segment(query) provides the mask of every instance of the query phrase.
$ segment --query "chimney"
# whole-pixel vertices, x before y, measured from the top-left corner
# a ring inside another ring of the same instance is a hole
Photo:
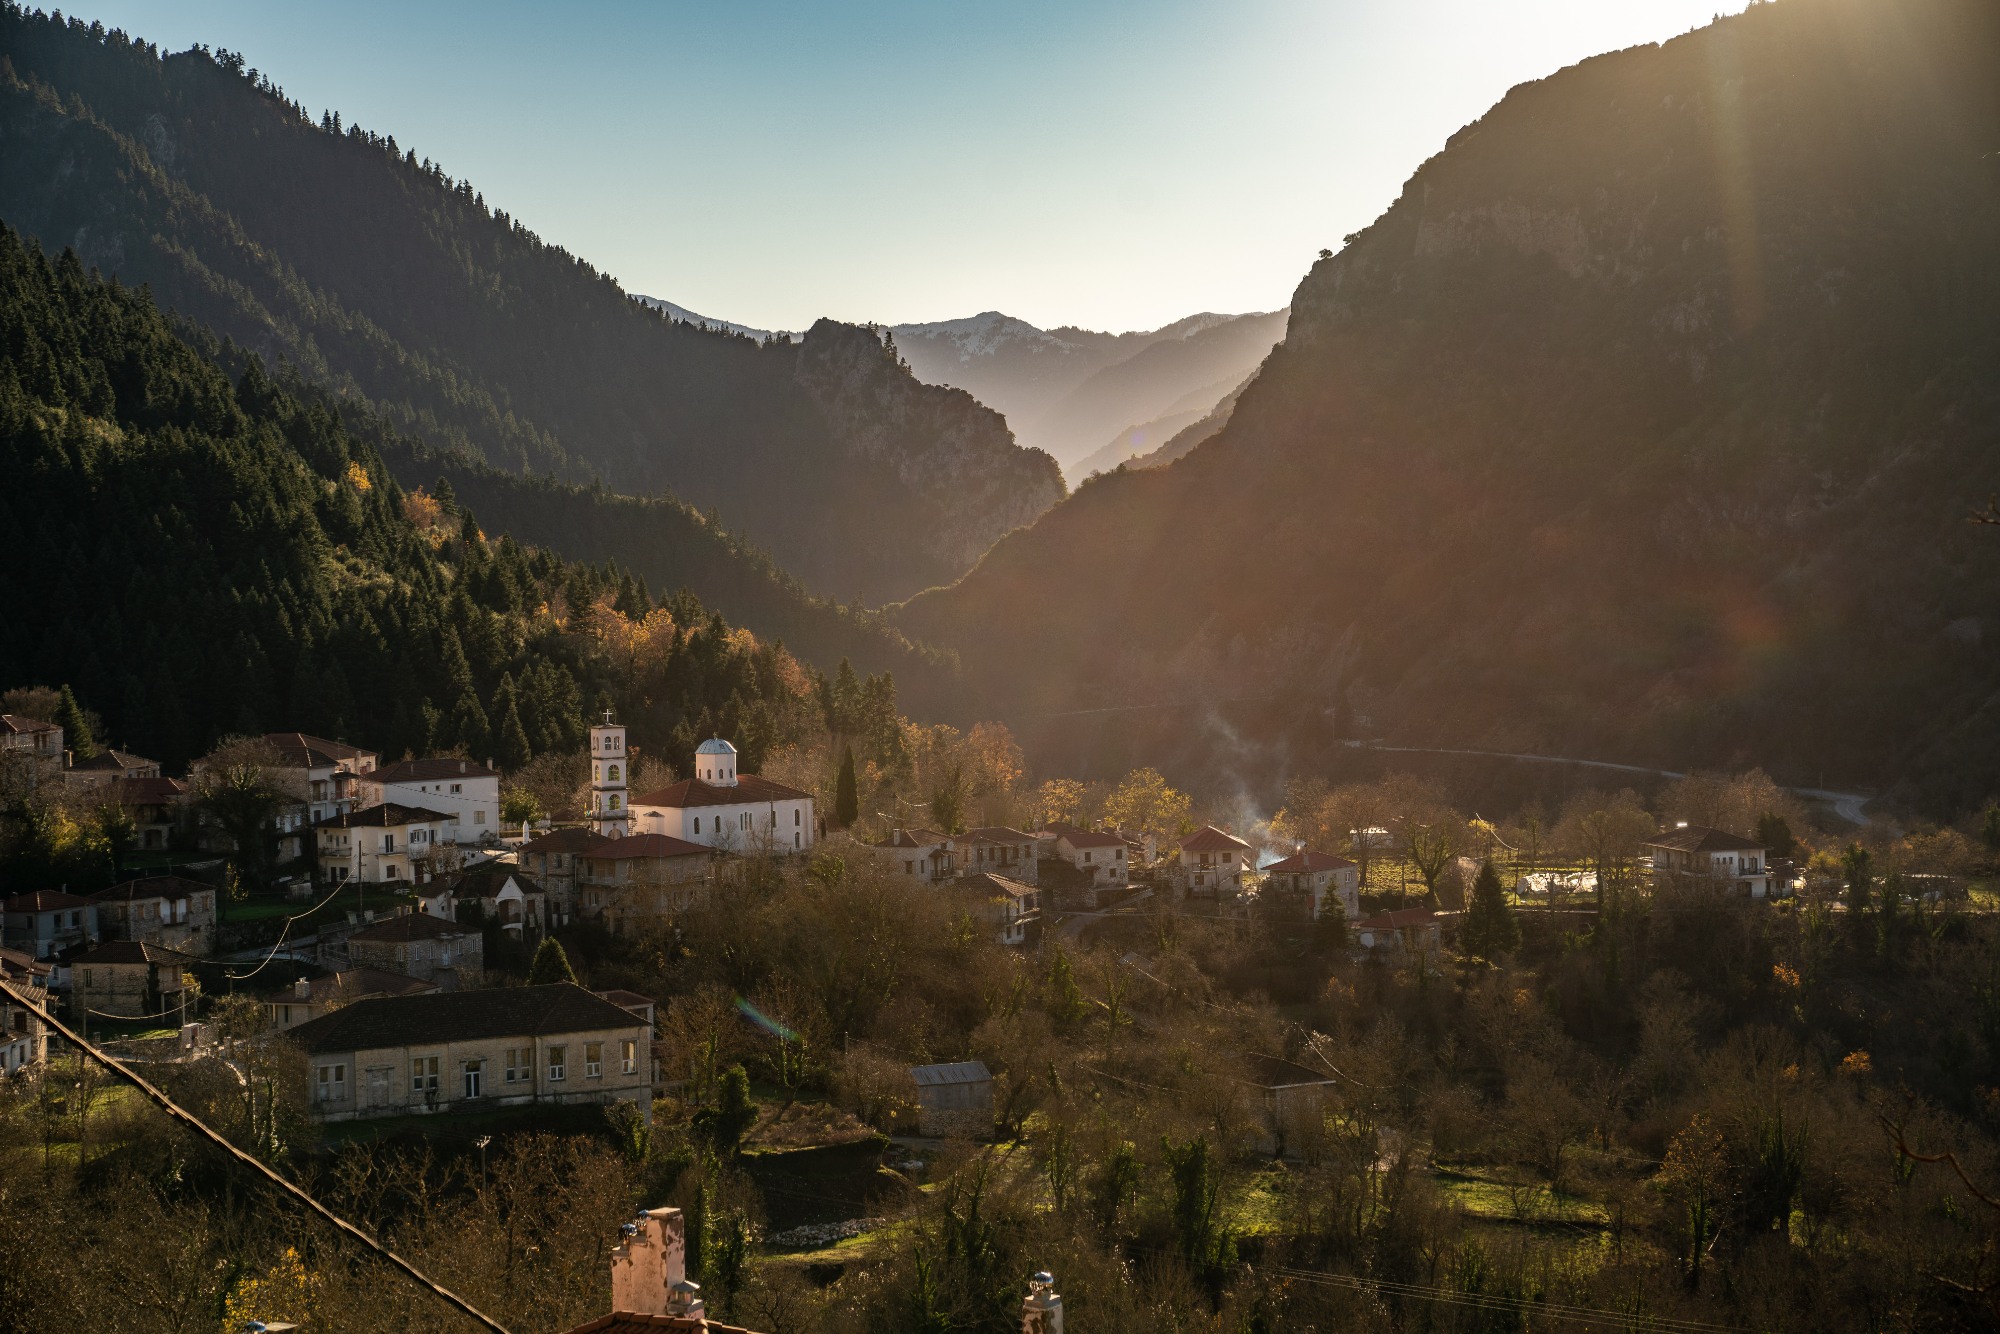
[[[701,1314],[699,1291],[686,1281],[686,1234],[683,1213],[675,1207],[642,1210],[621,1228],[622,1242],[611,1254],[612,1311],[627,1314]],[[675,1302],[683,1302],[683,1309],[676,1310]]]
[[[310,998],[310,982],[304,978],[300,978],[295,981],[295,999],[306,1000]]]
[[[1063,1334],[1063,1313],[1061,1297],[1055,1292],[1055,1280],[1048,1271],[1040,1271],[1029,1279],[1029,1293],[1023,1304],[1021,1334]]]

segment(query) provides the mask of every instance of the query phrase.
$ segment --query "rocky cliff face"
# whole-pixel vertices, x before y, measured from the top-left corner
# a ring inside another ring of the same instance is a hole
[[[839,447],[855,459],[886,466],[922,502],[924,513],[908,518],[927,550],[949,569],[967,569],[1002,536],[1033,521],[1065,495],[1060,469],[1046,452],[1018,448],[1004,418],[963,391],[919,383],[873,331],[824,319],[814,325],[800,346],[794,378],[821,411]]]
[[[954,643],[1027,713],[1137,698],[1289,697],[1352,734],[1694,766],[1761,763],[1808,780],[1904,781],[1941,807],[2000,790],[2000,664],[1958,625],[1985,624],[2000,589],[2000,540],[1963,520],[2000,476],[2000,13],[1982,0],[1786,0],[1665,43],[1604,56],[1517,90],[1420,168],[1382,217],[1303,279],[1282,342],[1219,432],[1170,466],[1101,477],[994,552],[956,588],[917,599],[903,615],[914,632]],[[1006,643],[984,627],[1027,623],[1037,631]]]

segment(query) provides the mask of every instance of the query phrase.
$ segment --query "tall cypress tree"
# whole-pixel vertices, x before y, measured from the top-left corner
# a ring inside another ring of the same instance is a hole
[[[851,827],[859,817],[858,791],[852,745],[843,746],[843,755],[836,786],[835,805],[836,820],[844,827]]]
[[[65,747],[79,760],[94,757],[99,749],[85,713],[78,703],[70,686],[66,683],[61,688],[56,716],[51,721],[63,728]]]

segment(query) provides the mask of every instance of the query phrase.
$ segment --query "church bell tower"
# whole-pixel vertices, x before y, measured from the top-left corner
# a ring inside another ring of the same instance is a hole
[[[625,727],[611,722],[611,711],[606,709],[604,723],[590,727],[591,777],[589,824],[592,831],[608,837],[622,837],[631,832],[628,789],[629,769]]]

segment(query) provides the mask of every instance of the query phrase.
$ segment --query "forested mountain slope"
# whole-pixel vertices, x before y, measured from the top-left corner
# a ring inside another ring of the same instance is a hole
[[[400,488],[378,455],[322,397],[294,393],[250,359],[234,383],[218,363],[222,345],[197,348],[179,338],[145,293],[88,275],[72,252],[53,262],[0,227],[0,554],[11,596],[0,646],[0,685],[67,684],[106,720],[109,738],[177,769],[225,733],[295,730],[354,740],[391,755],[458,747],[513,768],[540,752],[580,748],[587,714],[614,705],[646,752],[675,761],[713,729],[763,750],[815,726],[814,676],[783,650],[732,628],[686,593],[656,601],[616,566],[585,566],[479,532],[476,514]]]
[[[822,323],[804,345],[751,340],[674,321],[628,297],[614,280],[488,208],[474,187],[394,142],[327,116],[318,122],[235,56],[197,50],[170,56],[97,25],[43,18],[10,4],[0,11],[1,219],[52,247],[74,246],[88,265],[152,287],[160,303],[348,395],[367,399],[402,429],[511,471],[552,472],[644,495],[666,488],[744,535],[821,592],[880,600],[956,576],[999,535],[1062,495],[1054,461],[1014,445],[1003,420],[963,395],[919,383],[890,357],[855,359],[864,330]]]
[[[1341,734],[1685,765],[1763,763],[1796,781],[1901,782],[1934,807],[1962,805],[2000,790],[2000,531],[1966,522],[2000,479],[2000,8],[1971,0],[1780,0],[1664,44],[1599,57],[1513,92],[1417,171],[1393,206],[1297,288],[1287,335],[1219,433],[1167,468],[1105,475],[998,549],[955,587],[916,598],[901,615],[911,632],[955,645],[1022,719],[1081,704],[1276,696],[1337,713]]]

